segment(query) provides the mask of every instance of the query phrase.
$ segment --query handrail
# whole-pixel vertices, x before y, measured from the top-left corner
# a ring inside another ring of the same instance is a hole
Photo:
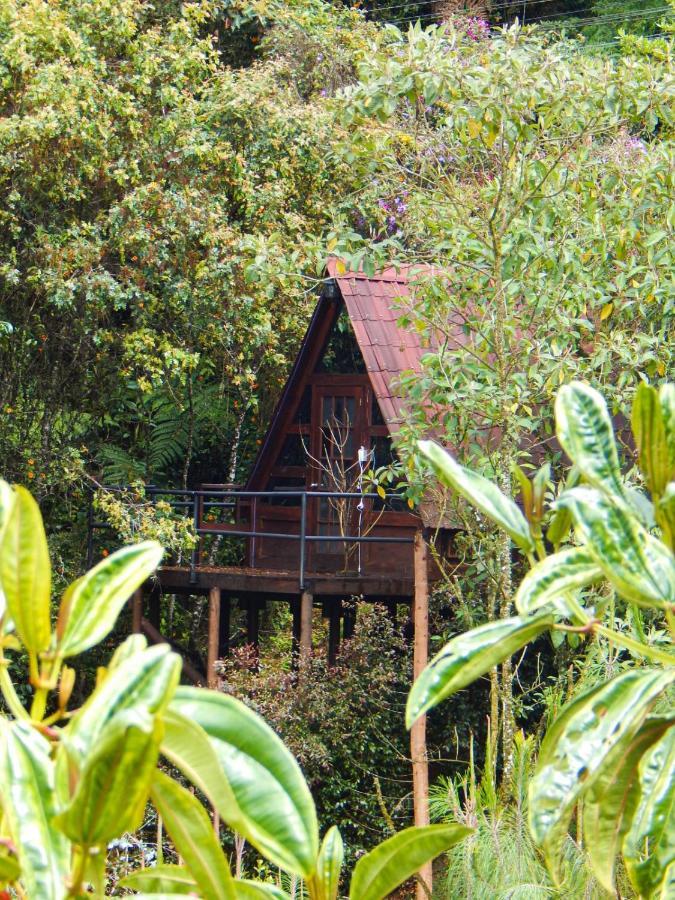
[[[307,543],[314,542],[405,544],[413,544],[413,537],[402,537],[340,534],[330,535],[310,534],[307,530],[308,501],[316,498],[344,500],[357,500],[401,501],[401,495],[397,493],[372,493],[311,490],[295,490],[251,491],[228,488],[223,490],[203,488],[195,489],[175,489],[152,486],[145,488],[145,493],[151,500],[158,497],[181,498],[168,501],[175,510],[191,510],[194,532],[198,535],[219,535],[247,538],[251,540],[249,565],[255,568],[255,542],[259,538],[299,541],[299,591],[305,590],[306,581]],[[261,531],[257,527],[258,501],[264,498],[299,500],[299,533]],[[205,509],[236,509],[239,500],[253,500],[249,507],[253,511],[249,529],[237,528],[237,523],[218,523],[222,525],[234,524],[234,528],[205,527],[202,518]],[[93,515],[93,492],[90,497],[88,516],[88,539],[87,544],[88,566],[93,563],[93,531],[99,528],[110,528],[106,523],[96,521]],[[197,583],[197,569],[200,565],[200,548],[198,543],[192,551],[190,559],[190,583]],[[123,492],[134,488],[115,486],[104,490]]]

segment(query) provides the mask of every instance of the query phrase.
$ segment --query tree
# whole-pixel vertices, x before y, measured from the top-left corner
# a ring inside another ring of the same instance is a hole
[[[560,383],[582,375],[604,388],[615,411],[631,396],[639,377],[661,378],[672,365],[673,288],[669,276],[673,247],[669,196],[673,174],[672,111],[666,100],[669,65],[630,56],[611,62],[580,52],[573,43],[550,44],[542,32],[513,28],[477,43],[456,27],[421,29],[418,25],[407,36],[361,59],[359,84],[347,89],[342,100],[343,116],[359,136],[344,152],[369,175],[373,188],[361,196],[361,216],[374,224],[341,239],[350,264],[373,268],[397,250],[397,259],[434,265],[434,277],[420,276],[414,304],[402,309],[403,322],[425,334],[435,348],[424,360],[422,373],[407,380],[410,416],[400,444],[415,461],[415,437],[433,433],[482,471],[491,473],[507,497],[515,493],[514,463],[534,467],[557,458],[547,404]],[[514,572],[508,540],[460,511],[486,584],[484,599],[487,618],[510,616]],[[514,723],[509,659],[502,664],[500,686],[493,672],[493,719],[500,698],[505,776],[508,784]],[[385,238],[376,204],[386,190]]]

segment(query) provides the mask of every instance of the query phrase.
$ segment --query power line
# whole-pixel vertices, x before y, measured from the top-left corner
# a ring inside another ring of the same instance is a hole
[[[401,3],[386,7],[379,7],[373,10],[359,9],[358,11],[371,15],[375,15],[386,11],[409,8],[410,3]],[[522,4],[523,0],[507,0],[507,2],[501,2],[490,5],[490,10],[512,7],[518,4]],[[528,9],[532,6],[553,2],[559,2],[559,0],[525,0]],[[471,15],[467,10],[463,13],[457,13],[460,14]],[[424,15],[434,15],[436,14],[430,13]]]
[[[577,18],[575,13],[567,13],[555,17],[554,21],[544,23],[543,27],[547,30],[552,30],[558,27],[558,23],[563,19],[569,16],[575,16],[574,25],[580,27],[596,24],[610,24],[614,22],[623,22],[631,18],[642,19],[651,19],[671,10],[670,6],[663,6],[646,12],[636,11],[620,14],[582,18]],[[429,13],[422,16],[412,16],[400,19],[399,22],[413,22],[439,18],[434,14]],[[553,18],[553,14],[542,18]],[[463,15],[467,18],[473,18],[467,14]]]

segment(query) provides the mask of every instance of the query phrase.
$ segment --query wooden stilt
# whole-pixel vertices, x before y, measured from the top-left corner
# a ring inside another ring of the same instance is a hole
[[[247,642],[255,647],[257,652],[259,641],[260,604],[257,598],[250,598],[247,602]]]
[[[328,652],[327,650],[328,665],[331,667],[335,665],[340,643],[341,609],[341,600],[334,600],[327,611],[327,616],[329,625],[328,636]]]
[[[148,619],[156,629],[160,629],[161,625],[161,595],[159,590],[155,589],[149,594],[149,608]]]
[[[414,565],[415,589],[413,611],[414,634],[413,657],[413,675],[416,680],[428,662],[428,603],[429,599],[428,576],[428,549],[422,531],[416,531],[414,545]],[[411,757],[412,761],[414,824],[420,826],[429,825],[428,782],[428,765],[426,747],[426,716],[421,716],[413,725],[411,731]],[[432,893],[432,865],[430,861],[422,867],[418,873],[428,890],[421,884],[416,884],[416,900],[426,900]]]
[[[143,614],[143,588],[139,588],[133,593],[132,600],[132,622],[131,629],[132,633],[137,634],[141,633],[141,625]]]
[[[352,637],[354,633],[356,618],[356,613],[352,605],[347,608],[345,608],[343,618],[343,638],[346,640]]]
[[[300,603],[300,642],[299,654],[301,666],[309,661],[312,651],[312,626],[313,604],[313,596],[309,591],[305,591],[301,594]]]
[[[215,663],[219,657],[221,590],[217,587],[211,587],[209,594],[208,641],[207,646],[207,686],[211,688],[216,688],[218,680],[215,670]]]
[[[290,603],[292,618],[292,668],[297,668],[300,650],[300,634],[301,630],[300,623],[300,600],[294,598]]]
[[[230,597],[221,593],[219,629],[218,646],[219,657],[223,658],[229,654],[230,632],[231,602]]]

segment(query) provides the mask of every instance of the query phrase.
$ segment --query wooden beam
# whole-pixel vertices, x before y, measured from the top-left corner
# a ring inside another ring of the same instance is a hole
[[[309,661],[312,651],[312,627],[313,605],[313,596],[309,591],[305,591],[301,594],[300,603],[300,629],[299,652],[299,659],[301,667]]]
[[[335,600],[330,603],[327,611],[327,615],[329,627],[328,632],[328,644],[327,655],[329,668],[335,665],[340,643],[341,611],[341,600]]]
[[[150,642],[155,644],[168,643],[173,646],[172,642],[159,632],[148,619],[142,618],[141,623],[141,632],[147,637]],[[205,682],[204,675],[195,668],[183,655],[182,662],[182,673],[191,681],[196,685],[203,686]]]
[[[428,575],[428,548],[422,532],[418,530],[415,535],[414,552],[415,590],[413,612],[414,633],[413,656],[413,676],[415,680],[421,673],[428,661],[428,604],[429,598]],[[426,716],[420,716],[411,728],[411,751],[413,782],[413,805],[415,826],[429,825],[429,798],[428,765],[426,745]],[[428,862],[417,873],[424,884],[416,883],[416,900],[425,900],[432,895],[432,863]]]
[[[217,688],[218,679],[215,670],[215,665],[216,661],[219,657],[221,593],[219,587],[212,587],[209,593],[209,608],[208,627],[207,650],[207,686],[210,688]]]
[[[143,598],[144,596],[143,589],[142,587],[133,592],[132,599],[132,619],[131,630],[133,634],[141,634],[141,624],[143,616]]]

